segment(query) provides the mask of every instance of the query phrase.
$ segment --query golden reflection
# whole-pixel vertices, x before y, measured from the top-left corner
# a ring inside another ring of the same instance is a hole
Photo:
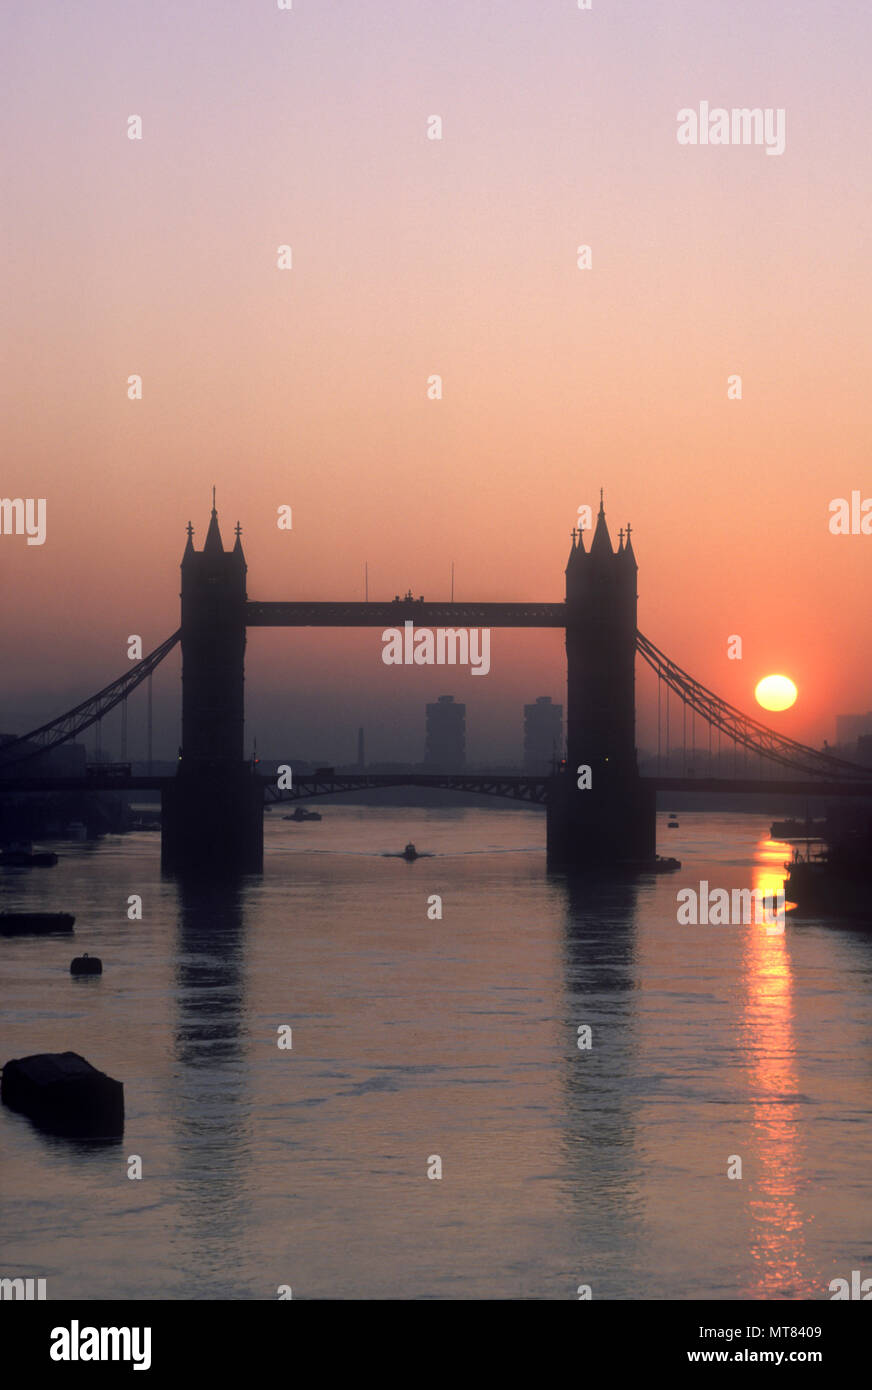
[[[747,1067],[752,1110],[752,1143],[744,1178],[748,1183],[752,1266],[754,1273],[746,1296],[760,1298],[809,1296],[813,1289],[806,1272],[804,1221],[796,1196],[801,1174],[795,1043],[793,1025],[793,983],[785,933],[767,933],[765,925],[752,922],[745,928],[744,995],[741,1041]],[[783,889],[785,850],[775,842],[764,840],[757,845],[752,887],[768,895]]]

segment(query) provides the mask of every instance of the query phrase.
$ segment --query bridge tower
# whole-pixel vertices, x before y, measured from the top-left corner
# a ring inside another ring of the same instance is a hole
[[[213,490],[211,519],[202,551],[195,551],[191,524],[181,564],[182,737],[176,780],[164,794],[162,820],[162,866],[169,870],[231,870],[257,872],[263,867],[262,791],[244,757],[244,656],[246,640],[246,564],[241,543],[241,529],[237,524],[235,546],[226,552],[221,537]]]
[[[549,861],[557,867],[607,865],[654,856],[656,794],[639,778],[635,744],[635,666],[637,619],[637,569],[629,524],[615,552],[608,531],[601,494],[600,508],[589,552],[584,549],[583,533],[575,533],[566,571],[567,725],[567,774],[556,778],[549,804],[547,837]],[[590,788],[579,788],[579,768],[590,768]]]

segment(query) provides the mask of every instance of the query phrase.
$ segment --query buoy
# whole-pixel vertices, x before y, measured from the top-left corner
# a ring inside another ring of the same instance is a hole
[[[94,957],[90,957],[87,952],[81,956],[73,959],[70,966],[70,973],[73,975],[85,976],[90,975],[98,975],[102,974],[102,962],[100,958]]]

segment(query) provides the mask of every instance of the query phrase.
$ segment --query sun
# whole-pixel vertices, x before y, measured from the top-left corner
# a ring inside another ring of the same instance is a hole
[[[774,674],[763,678],[758,683],[755,689],[755,697],[758,703],[766,710],[776,712],[788,709],[795,703],[798,694],[797,687],[791,679],[783,675]]]

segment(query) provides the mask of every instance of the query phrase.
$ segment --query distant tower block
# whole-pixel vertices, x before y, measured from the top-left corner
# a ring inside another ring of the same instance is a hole
[[[600,508],[589,553],[585,551],[582,534],[575,532],[566,571],[567,739],[568,774],[549,808],[548,848],[550,860],[557,865],[614,863],[651,857],[655,851],[655,794],[638,777],[635,743],[635,662],[637,619],[637,568],[628,526],[621,531],[618,551],[612,549],[601,493]],[[578,789],[575,770],[584,764],[592,769],[592,789]]]
[[[563,706],[553,704],[550,696],[539,696],[534,703],[524,705],[524,737],[523,764],[525,773],[532,775],[551,774],[562,756],[563,739],[562,726]]]
[[[456,704],[452,695],[438,697],[437,702],[426,704],[426,715],[425,765],[433,771],[454,772],[463,770],[465,766],[465,728],[466,704]]]
[[[213,508],[202,552],[193,547],[193,527],[188,523],[188,538],[181,565],[182,737],[176,780],[163,796],[162,859],[163,868],[258,871],[262,866],[262,791],[244,757],[244,658],[246,639],[246,564],[241,543],[241,529],[237,524],[235,546],[225,552],[220,532],[213,490]]]

